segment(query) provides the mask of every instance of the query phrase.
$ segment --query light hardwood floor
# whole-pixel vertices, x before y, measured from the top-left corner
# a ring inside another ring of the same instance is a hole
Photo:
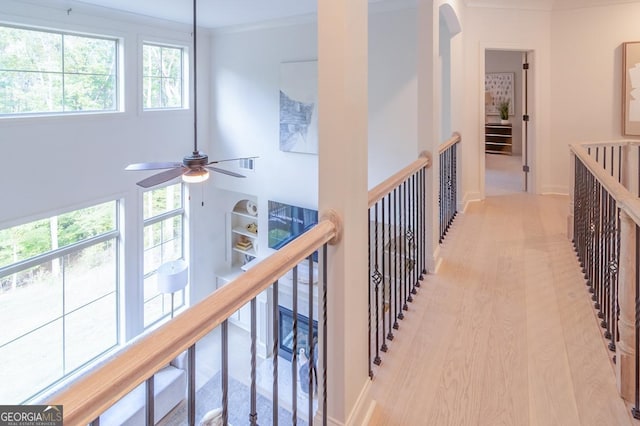
[[[537,196],[520,193],[494,197],[470,205],[466,212],[457,217],[442,247],[443,262],[437,274],[429,275],[410,308],[373,379],[372,391],[377,404],[369,425],[503,425],[508,426],[545,425],[585,425],[612,426],[633,424],[628,408],[617,395],[613,367],[585,285],[566,234],[568,198],[559,196]]]

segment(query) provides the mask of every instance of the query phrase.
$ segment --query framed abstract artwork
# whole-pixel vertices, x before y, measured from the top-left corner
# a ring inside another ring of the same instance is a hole
[[[485,74],[485,114],[490,115],[499,115],[499,107],[502,102],[507,101],[509,102],[509,115],[514,115],[514,97],[515,73],[511,72],[492,72]]]
[[[281,151],[314,154],[318,154],[318,80],[317,61],[292,62],[282,63],[280,69],[280,89],[279,114],[280,120],[279,147]]]
[[[630,136],[640,136],[640,42],[624,42],[622,51],[623,63],[622,67],[623,71],[622,82],[622,134]]]

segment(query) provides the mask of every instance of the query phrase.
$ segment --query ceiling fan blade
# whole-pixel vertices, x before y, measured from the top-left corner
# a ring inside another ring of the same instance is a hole
[[[132,171],[147,170],[166,169],[180,167],[182,166],[182,163],[176,162],[154,162],[152,163],[136,163],[128,165],[124,170]]]
[[[206,166],[206,168],[214,171],[220,173],[239,178],[245,178],[246,176],[233,172],[215,167],[211,166]]]
[[[140,181],[136,184],[144,188],[148,188],[168,181],[179,176],[183,174],[187,169],[181,165],[181,167],[175,168],[158,173]]]
[[[217,160],[209,162],[208,165],[214,164],[222,162],[234,161],[246,159],[251,159],[258,158],[258,156],[252,156],[250,157],[242,157],[229,159]]]

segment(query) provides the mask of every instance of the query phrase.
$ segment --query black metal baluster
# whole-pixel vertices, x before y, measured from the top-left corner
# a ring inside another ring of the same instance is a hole
[[[611,257],[607,268],[610,275],[611,289],[609,297],[610,299],[610,325],[611,341],[608,348],[614,353],[616,349],[616,343],[619,337],[618,326],[618,317],[619,313],[618,302],[618,277],[620,253],[620,218],[616,200],[609,194],[609,204],[612,228],[610,237],[611,241]]]
[[[635,406],[631,409],[632,414],[635,419],[640,419],[640,228],[636,223],[635,230],[635,295],[635,367]]]
[[[189,347],[187,354],[188,372],[188,422],[189,426],[194,426],[196,422],[196,344]]]
[[[155,423],[154,417],[155,413],[154,388],[154,377],[153,375],[147,379],[145,388],[146,390],[146,395],[145,400],[146,404],[145,417],[145,425],[154,425]]]
[[[457,150],[458,144],[456,143],[453,147],[453,160],[452,164],[453,172],[452,174],[453,178],[453,183],[452,187],[453,191],[454,215],[454,219],[457,215],[457,186],[458,182],[457,173]]]
[[[278,415],[279,402],[278,389],[278,353],[280,336],[279,335],[279,309],[278,294],[279,288],[277,279],[272,286],[273,292],[273,326],[272,369],[272,422],[273,426],[277,426],[279,418]]]
[[[250,319],[251,327],[250,325],[251,335],[251,368],[250,377],[251,381],[250,392],[250,408],[249,419],[250,425],[254,426],[257,425],[258,416],[257,409],[257,394],[256,377],[257,355],[257,301],[255,297],[250,302],[251,317]]]
[[[327,357],[328,353],[327,326],[327,270],[328,257],[327,248],[327,244],[323,244],[323,254],[322,258],[323,262],[322,268],[323,272],[322,287],[323,298],[322,309],[323,325],[322,329],[323,335],[322,347],[323,355],[323,398],[323,426],[327,426],[328,421],[327,406]]]
[[[426,242],[427,240],[427,232],[431,231],[431,229],[427,228],[426,219],[426,210],[427,206],[426,201],[426,167],[423,167],[421,171],[422,198],[422,210],[423,214],[422,217],[423,231],[422,235],[423,257],[422,255],[423,264],[421,272],[423,275],[427,274],[426,266],[427,246]]]
[[[411,246],[412,256],[412,294],[417,295],[418,275],[418,259],[417,246],[418,248],[417,239],[417,232],[419,232],[418,226],[417,213],[416,215],[418,205],[417,201],[418,193],[417,195],[418,186],[417,188],[416,172],[411,177],[412,195],[411,206],[411,214],[413,225],[411,236],[411,240],[412,248]]]
[[[297,425],[297,398],[298,372],[297,368],[298,360],[298,266],[296,265],[293,269],[293,292],[292,299],[293,321],[292,329],[293,333],[293,349],[291,367],[292,365],[292,425]]]
[[[100,417],[99,417],[95,419],[90,423],[90,426],[100,426]]]
[[[387,334],[386,329],[386,318],[385,314],[386,302],[386,293],[385,289],[387,280],[388,268],[385,267],[385,258],[386,260],[385,252],[387,245],[385,242],[385,227],[389,227],[388,226],[385,220],[385,202],[387,197],[385,195],[380,202],[381,204],[382,238],[381,250],[380,255],[382,262],[381,272],[382,292],[382,344],[380,350],[386,353],[388,349],[385,338]]]
[[[221,355],[222,373],[221,377],[222,387],[222,416],[223,426],[228,426],[228,392],[229,388],[228,371],[228,320],[224,320],[221,325]]]
[[[307,361],[308,365],[308,425],[313,425],[313,418],[314,414],[313,409],[313,403],[315,391],[314,387],[317,382],[315,375],[315,348],[317,336],[314,336],[313,324],[314,324],[313,308],[314,300],[314,280],[313,259],[313,255],[308,256],[308,270],[309,268],[308,285],[309,300],[308,307],[308,316],[309,320],[308,325],[308,332],[309,352]]]
[[[399,262],[399,287],[400,301],[398,318],[403,321],[404,315],[403,310],[406,305],[405,300],[406,295],[404,291],[404,271],[406,263],[404,258],[405,246],[406,224],[404,221],[404,212],[403,208],[404,204],[404,183],[401,183],[399,187],[399,200],[400,202],[398,207],[399,225],[398,245],[399,255],[398,264]]]
[[[404,231],[402,244],[403,256],[403,271],[404,287],[403,310],[408,310],[407,302],[410,298],[408,273],[409,251],[408,235],[409,229],[408,208],[408,195],[407,191],[408,183],[406,179],[403,183],[403,209]]]
[[[600,226],[604,222],[603,217],[606,210],[600,207],[601,202],[600,201],[605,190],[599,186],[599,182],[596,181],[596,186],[597,190],[596,194],[597,208],[597,221],[594,222],[594,233],[596,240],[596,249],[594,253],[594,257],[595,261],[594,265],[595,271],[593,278],[593,286],[594,290],[592,295],[592,299],[595,303],[594,306],[599,312],[599,317],[604,318],[603,309],[601,304],[605,285],[602,274],[602,262],[604,258],[603,253],[604,252],[603,241],[605,241],[604,234],[605,236],[604,229]]]
[[[378,259],[379,257],[379,221],[378,217],[379,203],[374,204],[374,249],[373,254],[374,258],[374,271],[372,276],[372,280],[374,285],[375,315],[375,357],[373,361],[375,365],[380,365],[381,361],[379,354],[379,350],[380,346],[379,341],[379,286],[382,279],[379,269]]]
[[[622,146],[619,146],[618,149],[618,182],[621,183],[622,181]]]
[[[415,281],[413,278],[414,269],[411,265],[415,258],[413,251],[413,234],[415,231],[413,213],[413,176],[409,176],[407,180],[407,235],[407,271],[408,275],[407,284],[407,299],[409,302],[413,302],[413,296],[415,293]]]
[[[372,344],[372,328],[371,324],[372,310],[372,279],[373,281],[372,272],[372,263],[371,254],[372,250],[371,245],[371,207],[368,210],[368,272],[369,279],[368,282],[368,354],[369,376],[371,378],[373,378],[373,373]]]
[[[387,198],[387,215],[388,219],[387,236],[387,248],[388,246],[387,255],[388,262],[387,275],[388,273],[387,281],[389,285],[388,290],[388,333],[386,337],[389,340],[393,340],[394,336],[392,331],[393,323],[392,313],[393,311],[393,300],[392,293],[393,279],[392,270],[394,266],[392,259],[393,246],[392,231],[393,223],[391,213],[392,194],[391,192],[384,198]]]
[[[399,293],[398,284],[399,277],[398,270],[398,253],[399,247],[398,238],[399,240],[398,232],[399,218],[398,211],[399,199],[398,188],[394,188],[393,192],[394,196],[393,208],[394,224],[393,232],[394,236],[393,243],[393,254],[394,258],[393,265],[393,271],[394,313],[394,323],[393,328],[397,330],[399,327],[398,320],[402,314],[400,307],[400,300],[398,297],[398,291]]]
[[[444,234],[445,213],[444,212],[444,180],[443,176],[444,162],[443,155],[439,153],[439,189],[438,198],[439,220],[439,243],[442,243]]]

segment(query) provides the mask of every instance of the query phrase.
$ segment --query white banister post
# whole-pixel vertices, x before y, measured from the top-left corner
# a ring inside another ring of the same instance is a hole
[[[369,387],[367,346],[368,284],[367,268],[368,250],[367,223],[368,199],[368,96],[368,0],[322,0],[318,2],[319,172],[319,209],[321,213],[331,208],[342,220],[342,240],[328,248],[327,296],[328,322],[327,326],[328,362],[328,421],[330,425],[360,424],[361,420],[355,411],[363,405],[368,405],[369,398],[366,391]]]
[[[633,401],[635,396],[635,309],[636,241],[636,226],[634,222],[622,209],[620,215],[620,250],[619,269],[618,300],[620,315],[618,323],[619,335],[619,341],[616,345],[616,374],[618,390],[621,397],[628,401]]]
[[[418,0],[417,80],[417,87],[418,97],[417,102],[418,118],[418,152],[426,152],[430,154],[432,159],[431,165],[427,170],[426,187],[426,200],[427,204],[425,228],[427,232],[426,259],[429,271],[435,271],[439,258],[439,207],[438,203],[439,187],[439,161],[438,148],[440,144],[440,120],[439,109],[440,101],[439,38],[439,15],[437,2],[433,0]]]

